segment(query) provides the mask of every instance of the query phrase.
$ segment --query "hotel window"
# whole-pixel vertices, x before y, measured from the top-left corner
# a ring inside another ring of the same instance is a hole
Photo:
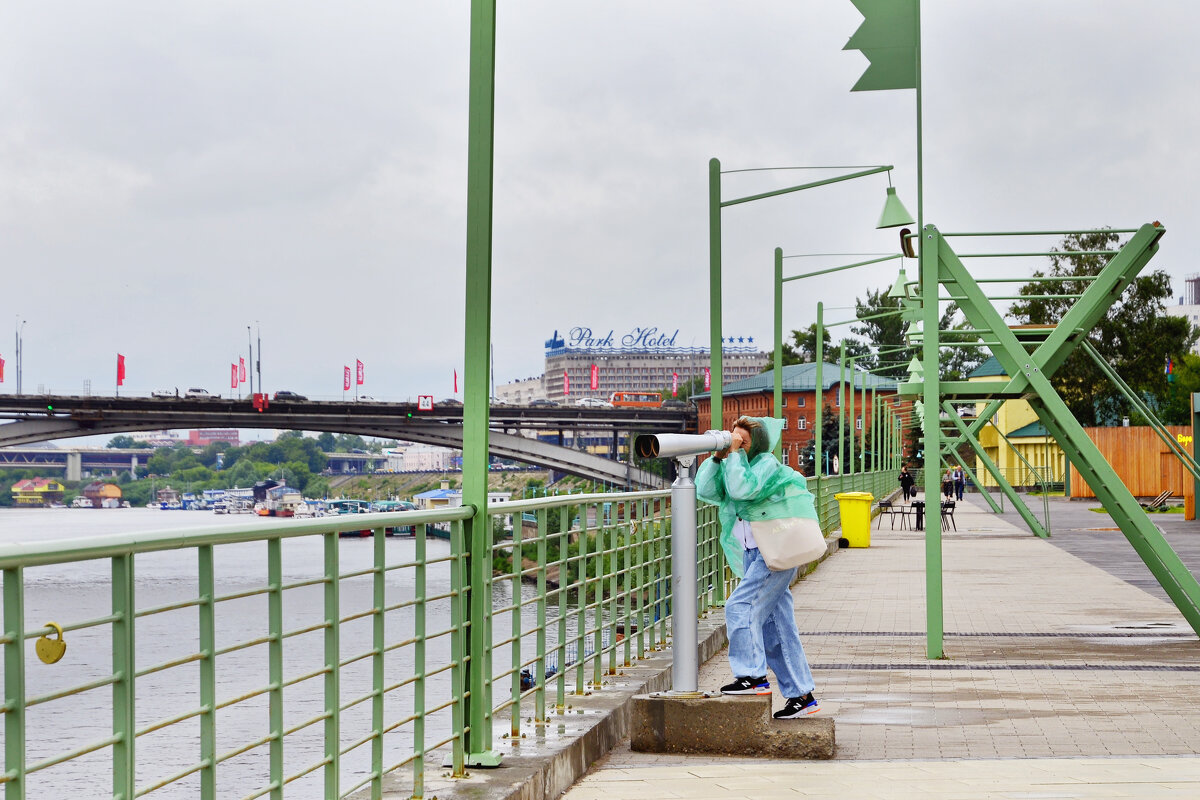
[[[787,407],[788,403],[788,399],[786,395],[785,394],[782,398],[782,404],[781,402],[782,407]]]
[[[806,404],[805,397],[801,396],[798,396],[797,401],[797,407],[805,407]]]
[[[782,457],[782,463],[786,466],[790,466],[791,452],[790,446],[783,448]]]
[[[797,430],[807,430],[807,419],[803,416],[799,416],[797,420]]]

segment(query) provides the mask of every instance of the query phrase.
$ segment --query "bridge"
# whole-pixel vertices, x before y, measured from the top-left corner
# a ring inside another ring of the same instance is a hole
[[[265,411],[256,410],[249,400],[80,396],[0,396],[0,418],[13,420],[0,426],[0,448],[74,437],[176,428],[263,428],[334,432],[403,440],[457,448],[463,447],[462,407],[448,405],[422,412],[415,403],[358,403],[298,400],[273,401]],[[695,429],[695,409],[599,408],[569,406],[497,406],[490,411],[489,454],[541,466],[569,474],[620,485],[658,487],[664,484],[662,477],[619,461],[521,435],[519,431],[543,431],[610,432],[615,439],[618,431],[688,432]]]

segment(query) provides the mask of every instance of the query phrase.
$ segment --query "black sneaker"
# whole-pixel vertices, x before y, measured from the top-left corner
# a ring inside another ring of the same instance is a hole
[[[773,715],[774,719],[791,719],[819,712],[819,705],[811,692],[802,697],[788,698],[784,708]]]
[[[765,675],[760,677],[738,677],[733,682],[722,687],[720,692],[725,695],[771,695],[771,687]]]

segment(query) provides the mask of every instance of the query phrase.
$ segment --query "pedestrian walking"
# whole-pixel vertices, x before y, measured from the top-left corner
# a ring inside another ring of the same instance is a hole
[[[955,494],[957,501],[962,501],[965,488],[966,475],[964,470],[960,465],[954,469],[953,476]]]
[[[942,493],[945,499],[949,500],[953,499],[954,491],[954,481],[953,470],[948,468],[942,477]]]
[[[725,604],[729,662],[735,681],[720,688],[723,695],[771,695],[767,673],[768,667],[774,674],[786,703],[774,718],[789,719],[818,712],[819,706],[814,696],[815,683],[799,637],[790,587],[798,568],[775,571],[768,569],[756,545],[750,521],[796,518],[817,521],[814,501],[803,476],[778,461],[772,452],[781,437],[782,419],[742,417],[733,425],[731,446],[703,462],[696,474],[697,498],[719,506],[722,550],[730,567],[742,579]]]

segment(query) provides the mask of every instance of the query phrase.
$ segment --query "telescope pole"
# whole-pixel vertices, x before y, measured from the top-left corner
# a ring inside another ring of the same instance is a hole
[[[695,694],[698,690],[698,665],[697,661],[698,631],[696,499],[696,487],[689,473],[696,456],[690,455],[676,458],[676,477],[671,488],[672,552],[672,694]]]

